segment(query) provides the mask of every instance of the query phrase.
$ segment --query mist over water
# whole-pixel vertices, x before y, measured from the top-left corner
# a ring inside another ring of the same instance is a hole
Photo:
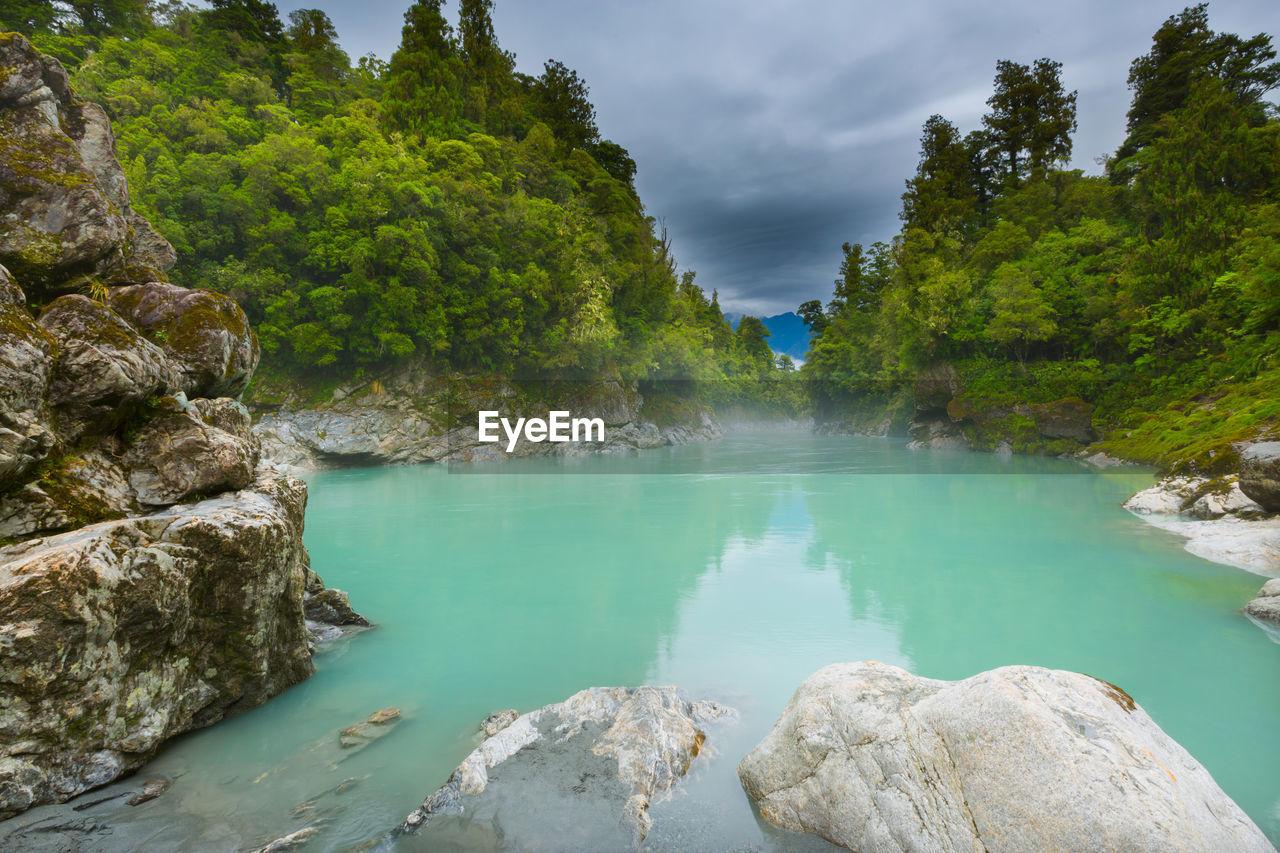
[[[1123,687],[1210,772],[1275,842],[1280,836],[1280,702],[1280,647],[1238,612],[1263,579],[1185,554],[1177,537],[1145,525],[1119,505],[1151,477],[1132,468],[1095,475],[1065,461],[907,451],[899,442],[775,431],[630,456],[516,460],[491,466],[437,466],[336,471],[312,475],[306,539],[315,569],[378,626],[319,655],[317,676],[258,709],[176,742],[125,786],[163,775],[176,780],[164,797],[134,809],[112,802],[76,814],[114,824],[97,849],[129,849],[142,843],[210,850],[236,850],[320,821],[321,832],[307,848],[337,850],[382,835],[436,788],[474,745],[476,724],[486,713],[511,706],[526,712],[592,685],[678,684],[693,697],[717,699],[741,710],[739,722],[711,732],[711,754],[669,800],[655,804],[652,849],[813,849],[822,845],[760,825],[737,784],[735,764],[767,731],[798,684],[820,666],[839,661],[880,660],[932,678],[956,679],[1005,664],[1034,664],[1089,673]],[[337,731],[388,705],[399,706],[406,720],[388,735],[350,756],[336,748]]]

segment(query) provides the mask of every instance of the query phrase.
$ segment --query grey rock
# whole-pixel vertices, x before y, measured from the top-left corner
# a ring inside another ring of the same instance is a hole
[[[90,277],[109,284],[145,274],[153,277],[173,263],[173,250],[130,206],[126,181],[115,156],[115,144],[104,111],[77,98],[70,89],[64,69],[57,60],[39,53],[24,36],[0,33],[0,68],[6,76],[0,83],[0,212],[0,260],[28,287],[44,293]]]
[[[909,424],[908,433],[911,439],[907,446],[911,450],[925,449],[944,450],[968,450],[972,447],[961,423],[944,416],[926,416],[919,416]]]
[[[1280,442],[1265,442],[1251,445],[1240,452],[1239,473],[1240,489],[1248,496],[1269,512],[1280,512]]]
[[[304,608],[307,619],[320,623],[339,627],[352,625],[366,627],[370,625],[369,621],[352,609],[347,593],[337,589],[323,589],[313,594],[308,594]]]
[[[768,735],[739,765],[739,779],[765,819],[782,828],[818,835],[836,844],[865,853],[912,851],[1052,850],[1273,851],[1269,841],[1203,768],[1120,689],[1085,675],[1025,666],[1003,667],[955,683],[921,678],[895,667],[873,662],[828,665],[803,682]]]
[[[1248,615],[1257,619],[1280,625],[1280,578],[1270,580],[1261,588],[1256,598],[1245,605],[1244,612]]]
[[[674,687],[642,687],[632,688],[593,688],[519,717],[489,737],[465,758],[444,786],[428,797],[404,822],[397,832],[415,832],[430,824],[430,838],[450,838],[454,832],[495,834],[520,839],[523,850],[616,849],[639,845],[653,824],[648,810],[651,800],[676,784],[705,746],[707,724],[734,712],[713,702],[690,702]],[[447,820],[466,811],[466,827]]]
[[[141,504],[149,506],[166,506],[197,496],[208,496],[222,491],[241,489],[252,483],[259,456],[258,442],[248,427],[247,411],[236,417],[237,402],[204,400],[192,404],[184,410],[154,418],[143,427],[126,456],[125,463],[129,470],[129,483]]]
[[[91,448],[66,460],[55,469],[48,471],[40,482],[29,483],[0,495],[0,538],[20,538],[65,530],[71,527],[124,516],[138,509],[133,490],[126,479],[126,473],[118,460],[100,448]]]
[[[55,435],[49,425],[45,402],[57,343],[27,312],[25,296],[4,267],[0,266],[0,487],[19,481],[50,453],[56,442]]]
[[[239,397],[247,386],[258,363],[260,352],[258,343],[241,308],[228,296],[208,290],[188,289],[160,281],[111,289],[109,299],[112,308],[165,350],[181,376],[181,388],[188,397]]]
[[[81,295],[67,295],[56,299],[40,314],[39,323],[58,343],[59,349],[48,391],[48,402],[58,411],[60,432],[73,442],[86,432],[99,430],[125,419],[142,404],[178,388],[178,378],[163,351],[143,338],[127,323],[105,306]]]
[[[305,827],[275,839],[263,846],[253,849],[250,853],[281,853],[299,848],[317,834],[319,830],[315,827]]]
[[[511,409],[521,397],[515,387],[482,388],[466,380],[423,380],[433,372],[429,365],[413,364],[359,388],[344,388],[330,401],[318,407],[285,407],[263,414],[255,426],[267,460],[289,471],[374,465],[456,461],[498,461],[515,457],[617,453],[713,439],[721,435],[720,425],[704,411],[687,422],[660,426],[644,420],[643,399],[634,386],[610,382],[535,389],[558,401],[526,414],[544,417],[551,408],[572,411],[575,417],[600,417],[605,423],[604,443],[559,444],[521,442],[511,455],[500,445],[478,441],[476,412],[483,409],[502,411],[508,417],[518,416]]]
[[[253,484],[253,488],[149,516],[105,522],[0,549],[0,688],[6,700],[0,707],[0,819],[35,804],[62,801],[107,782],[145,762],[164,740],[260,703],[313,672],[301,605],[307,565],[301,539],[306,484],[292,478],[272,475]]]

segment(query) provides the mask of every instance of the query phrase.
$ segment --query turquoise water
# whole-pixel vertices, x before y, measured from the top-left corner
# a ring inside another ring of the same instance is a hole
[[[739,708],[742,720],[720,734],[715,751],[677,795],[653,808],[657,849],[787,849],[799,839],[759,826],[737,785],[733,765],[769,728],[799,681],[829,662],[874,659],[950,680],[1002,665],[1025,663],[1082,671],[1120,685],[1203,764],[1274,841],[1280,838],[1280,647],[1237,612],[1262,584],[1259,577],[1189,556],[1178,538],[1144,524],[1119,507],[1123,499],[1152,480],[1142,472],[1092,474],[1064,461],[908,451],[890,440],[821,437],[792,433],[734,435],[719,442],[621,457],[515,461],[488,468],[413,467],[326,472],[312,476],[306,538],[316,570],[379,626],[322,654],[315,677],[258,709],[177,742],[135,778],[174,777],[170,793],[135,810],[111,803],[83,812],[115,825],[96,850],[150,845],[233,851],[321,820],[321,832],[306,849],[341,849],[384,833],[439,785],[471,747],[478,719],[507,706],[529,711],[591,685],[670,683]],[[335,749],[336,731],[387,705],[399,706],[406,720],[387,736],[348,758]]]

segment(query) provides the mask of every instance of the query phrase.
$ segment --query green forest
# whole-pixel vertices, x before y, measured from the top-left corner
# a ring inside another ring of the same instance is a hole
[[[1060,64],[1046,57],[1028,65],[999,60],[982,126],[965,133],[940,114],[924,122],[918,168],[903,192],[900,234],[869,247],[847,244],[831,302],[807,301],[797,310],[818,336],[801,371],[821,408],[830,414],[909,407],[912,378],[924,367],[946,361],[962,376],[971,407],[1079,397],[1097,404],[1095,419],[1109,448],[1123,456],[1166,466],[1228,471],[1235,462],[1231,443],[1274,432],[1280,424],[1280,118],[1265,96],[1280,84],[1280,67],[1270,37],[1214,32],[1204,3],[1172,16],[1155,32],[1149,53],[1134,59],[1127,82],[1132,95],[1124,142],[1095,177],[1062,167],[1071,157],[1077,93],[1064,91]]]
[[[764,325],[749,316],[734,330],[691,272],[679,270],[664,229],[646,213],[634,187],[635,161],[598,128],[586,81],[560,61],[548,60],[537,78],[520,73],[493,31],[493,0],[461,0],[451,21],[441,0],[418,0],[406,12],[400,48],[385,62],[371,56],[352,62],[325,12],[299,9],[284,19],[264,0],[212,0],[206,9],[136,0],[19,0],[6,4],[0,27],[21,31],[68,66],[78,92],[108,109],[136,206],[179,251],[173,281],[229,293],[243,306],[261,337],[266,372],[284,376],[355,375],[415,359],[442,370],[565,379],[715,380],[794,414],[807,405],[821,421],[910,416],[913,380],[922,370],[945,361],[960,373],[971,408],[1078,398],[1097,405],[1093,420],[1111,452],[1162,466],[1224,471],[1234,463],[1233,442],[1276,433],[1280,417],[1280,113],[1267,99],[1280,83],[1280,64],[1269,36],[1215,32],[1205,4],[1185,9],[1158,26],[1148,52],[1133,61],[1127,83],[1133,95],[1123,142],[1095,176],[1070,168],[1078,96],[1064,87],[1060,62],[998,60],[987,115],[968,133],[938,114],[924,122],[917,172],[906,181],[899,234],[870,246],[847,244],[830,302],[808,301],[797,309],[816,336],[802,371],[771,354]],[[763,378],[787,380],[784,391],[744,392]]]
[[[731,329],[717,304],[675,263],[666,234],[645,211],[632,183],[637,168],[625,149],[601,136],[585,80],[561,62],[549,60],[538,78],[516,72],[514,56],[500,47],[492,23],[493,0],[460,0],[456,22],[447,20],[442,0],[418,0],[406,12],[401,45],[387,63],[371,56],[352,62],[325,12],[299,9],[282,22],[274,5],[258,0],[212,0],[207,9],[137,0],[87,0],[61,4],[17,0],[0,12],[0,28],[20,31],[67,66],[79,95],[102,104],[109,113],[135,205],[178,250],[175,283],[224,291],[241,303],[260,336],[266,371],[293,375],[355,373],[414,357],[441,369],[563,379],[598,377],[752,382],[790,372],[776,364],[758,320]]]

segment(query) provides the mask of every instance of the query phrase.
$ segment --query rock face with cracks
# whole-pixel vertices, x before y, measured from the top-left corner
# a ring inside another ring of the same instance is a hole
[[[955,683],[917,677],[899,668],[877,663],[849,663],[823,667],[800,686],[771,732],[738,766],[741,783],[766,820],[784,829],[810,833],[861,853],[912,851],[1148,850],[1153,851],[1273,851],[1267,839],[1203,768],[1119,688],[1085,675],[1025,666],[1003,667]]]
[[[648,811],[651,800],[677,783],[706,745],[705,724],[734,713],[714,702],[687,700],[676,688],[644,686],[633,688],[590,688],[563,701],[519,716],[509,711],[487,717],[485,730],[492,733],[456,769],[447,783],[424,801],[404,822],[397,832],[417,832],[429,823],[435,838],[448,839],[460,826],[438,818],[467,814],[467,824],[521,839],[522,849],[615,849],[638,845],[646,837],[652,822]]]
[[[155,281],[173,260],[171,248],[132,209],[102,109],[76,99],[58,62],[40,54],[21,36],[0,35],[0,443],[0,819],[107,783],[145,762],[166,739],[258,704],[311,674],[315,640],[367,622],[312,572],[302,543],[305,483],[258,466],[260,451],[247,411],[237,400],[258,361],[257,343],[240,309],[226,296]]]
[[[77,98],[59,61],[40,53],[20,34],[0,34],[0,261],[32,292],[47,293],[67,290],[91,278],[103,284],[153,279],[175,263],[173,248],[130,206],[127,182],[117,160],[113,135],[103,108]]]

